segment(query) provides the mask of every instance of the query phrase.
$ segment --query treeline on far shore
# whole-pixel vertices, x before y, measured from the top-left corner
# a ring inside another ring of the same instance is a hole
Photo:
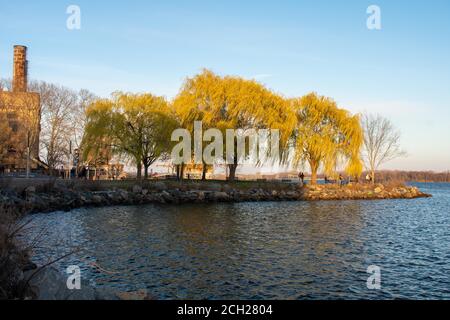
[[[377,171],[377,178],[379,182],[401,181],[404,182],[432,182],[441,183],[445,182],[450,183],[450,171],[444,172],[422,171],[411,171],[389,170]]]

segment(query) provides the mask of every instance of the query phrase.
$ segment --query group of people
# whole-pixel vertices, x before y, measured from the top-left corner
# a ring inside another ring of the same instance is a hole
[[[339,184],[340,185],[344,185],[350,182],[349,180],[343,179],[345,178],[341,175],[343,174],[339,174],[338,180]],[[325,184],[336,183],[336,181],[335,180],[331,180],[326,176],[324,177],[325,183]]]
[[[344,179],[344,178],[342,174],[339,174],[338,180],[339,184],[339,185],[343,185],[347,183],[351,182],[349,178],[348,180]],[[368,173],[365,178],[367,183],[372,183],[374,180],[374,178],[372,174],[370,173]],[[304,185],[305,181],[305,176],[304,172],[300,172],[298,176],[302,184]],[[326,184],[333,183],[337,183],[336,182],[335,180],[331,180],[326,176],[324,177],[325,183]]]

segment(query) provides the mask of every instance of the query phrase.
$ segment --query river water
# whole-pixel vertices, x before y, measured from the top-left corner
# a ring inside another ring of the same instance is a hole
[[[39,265],[78,248],[82,250],[55,265],[63,272],[70,265],[80,265],[83,279],[97,286],[104,286],[126,291],[145,289],[158,299],[450,299],[450,184],[417,184],[423,191],[433,194],[433,198],[410,200],[213,204],[174,206],[151,205],[136,207],[122,207],[81,209],[66,213],[61,212],[34,215],[26,237],[27,241],[39,240],[34,259]],[[367,286],[367,268],[374,265],[381,268],[381,290],[369,290]]]

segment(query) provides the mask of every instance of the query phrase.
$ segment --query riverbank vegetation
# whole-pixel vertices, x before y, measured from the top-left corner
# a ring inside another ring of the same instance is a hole
[[[411,171],[389,170],[381,170],[375,172],[378,183],[386,183],[392,181],[399,181],[403,183],[408,182],[431,183],[450,183],[450,171],[444,172],[422,171]]]
[[[29,263],[30,249],[23,245],[18,241],[17,236],[24,226],[17,222],[17,220],[24,208],[10,207],[6,207],[0,202],[0,300],[9,299],[24,299],[26,292],[26,282],[23,275],[24,270]]]
[[[287,98],[268,89],[256,81],[230,76],[220,76],[208,70],[186,80],[179,93],[172,101],[146,94],[134,95],[123,93],[114,93],[110,99],[97,100],[88,107],[86,114],[87,123],[83,141],[84,159],[92,158],[92,152],[106,143],[111,154],[131,159],[136,166],[138,179],[142,177],[141,170],[145,167],[145,177],[148,177],[148,167],[158,159],[167,159],[173,146],[170,137],[171,130],[175,128],[183,128],[194,134],[194,121],[201,121],[205,130],[214,128],[222,131],[224,137],[226,129],[239,129],[243,132],[254,129],[280,130],[280,137],[277,163],[266,163],[256,162],[255,166],[276,165],[297,170],[308,166],[311,173],[311,183],[316,184],[319,171],[323,171],[330,180],[339,180],[341,168],[350,179],[358,182],[364,169],[362,152],[368,132],[364,132],[360,117],[338,106],[334,99],[313,93],[297,98]],[[240,159],[237,151],[238,137],[234,137],[234,156],[227,163],[227,181],[235,181],[238,165],[245,159]],[[177,170],[177,176],[182,179],[185,166],[193,165],[195,154],[191,154],[192,163],[184,163]],[[210,165],[204,162],[202,168],[202,180],[206,180],[206,173]],[[398,155],[390,153],[381,160],[389,160]],[[247,152],[250,147],[250,139],[244,137]],[[385,130],[385,137],[390,138],[392,133]],[[215,155],[225,159],[225,155]],[[244,158],[250,156],[245,152]]]

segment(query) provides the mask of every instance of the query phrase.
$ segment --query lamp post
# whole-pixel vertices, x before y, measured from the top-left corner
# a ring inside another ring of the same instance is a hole
[[[69,141],[69,147],[68,164],[68,180],[72,179],[71,178],[71,171],[72,167],[71,163],[72,153],[72,141]]]
[[[30,133],[31,132],[27,131],[27,150],[26,167],[26,179],[29,179],[30,173]]]

